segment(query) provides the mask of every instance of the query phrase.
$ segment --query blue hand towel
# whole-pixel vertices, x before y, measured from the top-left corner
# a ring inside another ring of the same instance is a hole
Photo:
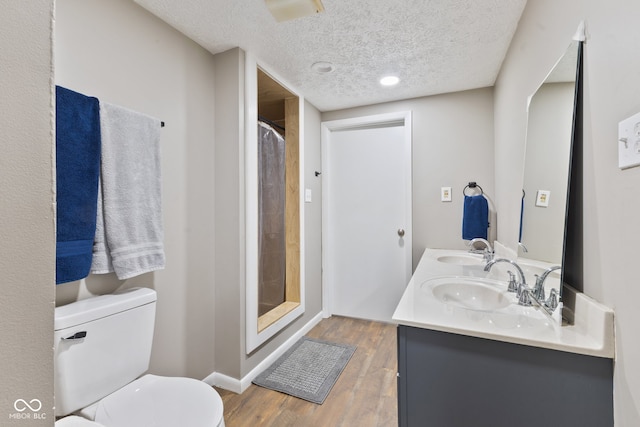
[[[57,233],[56,256],[56,284],[79,280],[87,276],[91,267],[93,243],[95,234],[99,171],[100,167],[100,136],[99,103],[97,98],[89,97],[56,85],[56,166],[57,188]]]
[[[462,231],[462,238],[465,240],[470,240],[474,238],[482,238],[487,239],[488,219],[488,203],[486,198],[482,195],[477,195],[475,196],[465,196],[464,201],[464,205]]]

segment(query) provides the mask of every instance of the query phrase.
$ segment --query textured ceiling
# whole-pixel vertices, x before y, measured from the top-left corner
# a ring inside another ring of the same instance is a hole
[[[270,14],[263,0],[134,0],[139,4],[214,54],[236,47],[252,53],[259,61],[278,74],[321,111],[326,111],[435,94],[493,86],[527,0],[322,0],[326,12],[278,24]],[[335,70],[327,74],[319,74],[310,68],[317,61],[327,61],[335,64]],[[381,87],[377,81],[385,74],[396,74],[401,80],[396,87]]]

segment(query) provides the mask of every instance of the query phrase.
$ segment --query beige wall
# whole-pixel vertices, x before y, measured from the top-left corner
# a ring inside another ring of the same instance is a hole
[[[584,292],[616,310],[616,355],[614,387],[615,424],[619,427],[640,426],[640,344],[636,328],[640,321],[637,252],[640,223],[637,219],[640,208],[640,168],[621,171],[617,166],[617,123],[640,110],[640,57],[638,53],[640,3],[632,0],[574,0],[559,2],[552,0],[535,0],[528,3],[497,82],[495,92],[496,162],[496,189],[501,217],[506,221],[499,224],[500,240],[514,241],[516,229],[512,226],[520,190],[518,179],[523,147],[526,99],[565,50],[581,19],[586,21],[587,36],[584,65],[584,150],[584,204]]]
[[[51,81],[52,65],[51,48],[53,1],[27,2],[2,1],[0,19],[0,57],[2,61],[0,76],[0,128],[2,136],[2,154],[0,158],[0,276],[1,355],[0,374],[0,425],[5,426],[21,425],[48,426],[53,424],[52,332],[55,273],[55,242],[54,197],[55,185],[52,107],[54,103]],[[38,404],[32,400],[37,398],[42,405],[41,410],[18,412],[13,405],[19,399],[29,402],[35,408]]]
[[[242,348],[244,344],[244,265],[244,231],[243,184],[244,159],[241,148],[243,144],[244,132],[244,105],[241,101],[245,91],[240,91],[244,86],[244,52],[237,48],[215,55],[216,89],[216,122],[225,124],[216,128],[215,165],[215,203],[217,208],[214,216],[216,229],[215,248],[215,279],[216,283],[215,298],[215,331],[216,371],[237,379],[241,377]]]
[[[463,189],[471,181],[475,181],[482,187],[491,205],[495,196],[494,187],[493,116],[493,88],[475,90],[453,93],[357,108],[323,113],[322,120],[327,121],[397,111],[412,111],[413,143],[412,151],[413,241],[413,261],[414,269],[425,248],[466,249],[462,236]],[[440,190],[442,186],[452,187],[452,202],[440,203]]]
[[[85,280],[57,286],[57,304],[63,304],[95,294],[110,292],[120,287],[147,286],[158,290],[158,302],[151,372],[164,375],[181,375],[204,378],[215,371],[239,380],[321,310],[320,241],[320,203],[307,204],[305,228],[312,238],[307,245],[307,312],[283,332],[249,357],[244,354],[243,224],[241,213],[243,161],[240,150],[243,125],[243,93],[244,53],[238,49],[214,56],[137,5],[127,0],[59,0],[56,7],[56,84],[154,116],[167,123],[162,131],[163,185],[166,269],[121,282],[112,274],[91,276]],[[309,164],[319,161],[319,113],[308,103],[305,121]],[[320,201],[319,180],[308,171],[309,186],[316,185],[315,200]]]
[[[214,228],[212,219],[214,214],[213,168],[214,154],[214,60],[211,54],[140,7],[127,0],[59,0],[56,5],[55,76],[56,84],[159,118],[167,123],[161,133],[163,205],[165,233],[166,269],[121,282],[112,274],[91,276],[85,280],[57,286],[57,302],[61,304],[93,294],[111,292],[118,287],[141,286],[154,287],[158,293],[155,338],[150,371],[158,374],[185,375],[203,379],[215,369],[213,325],[214,319]]]

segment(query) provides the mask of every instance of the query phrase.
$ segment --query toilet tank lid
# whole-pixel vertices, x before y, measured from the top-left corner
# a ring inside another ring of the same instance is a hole
[[[56,331],[76,326],[150,303],[155,302],[157,298],[155,290],[148,288],[132,288],[109,294],[96,296],[80,300],[61,306],[55,308],[55,319],[54,328]]]

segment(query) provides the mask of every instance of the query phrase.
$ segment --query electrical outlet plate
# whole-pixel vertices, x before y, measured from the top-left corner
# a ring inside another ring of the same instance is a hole
[[[451,192],[451,187],[441,187],[441,201],[444,202],[450,202],[452,201]]]
[[[536,206],[541,207],[549,207],[550,191],[546,190],[539,190],[537,191],[536,200]]]
[[[624,169],[640,165],[640,113],[638,113],[620,122],[618,126],[618,138],[619,168]]]

